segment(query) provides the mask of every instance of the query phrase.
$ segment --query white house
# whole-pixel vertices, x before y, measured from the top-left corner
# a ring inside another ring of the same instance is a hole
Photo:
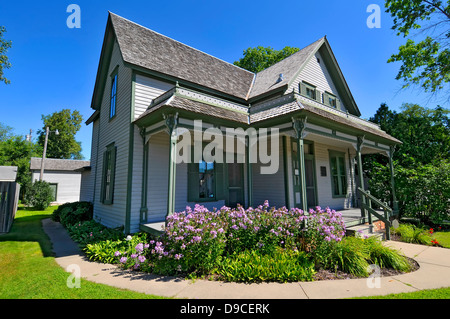
[[[262,204],[267,199],[272,206],[298,207],[306,210],[317,205],[343,210],[359,207],[356,223],[365,223],[376,212],[367,205],[368,194],[362,189],[358,192],[358,185],[363,185],[361,154],[381,153],[391,157],[394,146],[400,142],[380,129],[377,125],[360,118],[360,112],[326,37],[320,39],[280,62],[256,74],[216,58],[109,12],[91,105],[94,112],[85,124],[92,124],[91,181],[95,217],[107,226],[114,227],[124,225],[126,233],[153,229],[152,225],[163,221],[168,214],[185,209],[186,205],[202,204],[210,208],[240,204],[246,207]],[[256,133],[258,147],[267,141],[269,160],[260,153],[254,156],[249,132],[253,129]],[[211,145],[214,140],[214,156],[227,153],[225,149],[236,142],[236,150],[225,160],[206,158],[205,153]],[[230,130],[245,134],[228,139],[226,133]],[[268,174],[264,173],[273,162],[276,169]],[[180,149],[180,145],[185,145],[193,139],[195,144]],[[195,145],[196,136],[203,137],[203,141]],[[391,204],[395,205],[395,192]]]
[[[61,204],[69,202],[74,202],[82,200],[90,201],[90,198],[81,198],[80,195],[82,180],[83,169],[89,167],[91,161],[62,159],[56,159],[46,158],[44,162],[44,169],[43,180],[51,184],[54,195],[54,203]],[[30,163],[30,167],[32,182],[40,180],[41,162],[41,158],[32,157]]]

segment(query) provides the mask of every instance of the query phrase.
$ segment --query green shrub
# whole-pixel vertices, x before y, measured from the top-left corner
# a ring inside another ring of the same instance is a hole
[[[450,220],[450,178],[450,160],[442,159],[426,165],[417,164],[408,168],[401,166],[395,161],[395,171],[396,193],[399,202],[400,214],[401,217],[410,217],[419,219],[423,224],[440,224],[445,220]],[[370,187],[371,194],[383,201],[391,202],[391,190],[389,165],[385,166],[377,163],[375,163],[371,171],[370,182]]]
[[[54,211],[52,215],[52,220],[61,223],[65,227],[79,223],[79,222],[91,220],[93,217],[93,208],[92,203],[88,202],[81,201],[79,202],[66,203],[59,206],[59,208]]]
[[[149,234],[143,232],[134,234],[125,238],[121,229],[109,229],[105,227],[105,228],[101,235],[94,235],[93,238],[88,240],[83,250],[88,258],[93,261],[114,264],[119,263],[118,256],[123,255],[127,256],[135,253],[135,249],[138,244],[149,240]],[[130,265],[132,261],[130,258],[129,263],[130,267],[135,265]]]
[[[399,236],[402,241],[409,243],[421,244],[426,245],[430,244],[431,238],[427,228],[407,223],[401,223],[398,228],[392,228],[391,231],[395,234]]]
[[[52,188],[51,190],[50,184],[44,181],[35,181],[35,182],[27,186],[24,195],[23,201],[25,205],[32,207],[37,210],[44,210],[49,206],[53,199]]]
[[[248,250],[235,254],[226,257],[220,262],[216,272],[221,280],[236,282],[256,282],[269,281],[282,282],[305,281],[312,281],[315,273],[314,267],[314,263],[308,259],[305,252],[296,251],[285,249],[277,248],[272,254],[263,254],[254,250]]]
[[[87,221],[80,221],[74,224],[67,224],[66,228],[68,232],[72,239],[83,247],[88,244],[97,242],[105,240],[116,240],[123,239],[124,236],[121,228],[112,229],[105,226],[93,220]]]

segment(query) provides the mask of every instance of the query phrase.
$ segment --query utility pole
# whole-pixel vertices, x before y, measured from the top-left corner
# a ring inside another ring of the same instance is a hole
[[[46,126],[46,131],[45,138],[43,154],[41,161],[40,182],[41,181],[43,181],[44,166],[44,162],[46,155],[48,140],[48,136],[50,132],[54,132],[57,135],[59,135],[59,131],[57,129],[54,131],[50,131],[48,126],[47,128]]]

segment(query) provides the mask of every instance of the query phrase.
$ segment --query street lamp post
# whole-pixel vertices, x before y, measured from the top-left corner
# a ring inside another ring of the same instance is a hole
[[[48,136],[50,132],[54,132],[57,135],[59,135],[59,131],[57,129],[54,131],[50,131],[48,126],[47,128],[46,126],[46,131],[45,138],[43,154],[41,161],[40,182],[41,181],[43,181],[44,166],[44,162],[46,155],[48,140]]]

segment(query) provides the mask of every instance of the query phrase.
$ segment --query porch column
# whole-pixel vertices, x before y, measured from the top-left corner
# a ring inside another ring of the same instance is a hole
[[[170,138],[169,158],[168,191],[167,211],[166,216],[172,215],[175,211],[175,193],[176,171],[176,148],[178,136],[177,135],[178,113],[174,114],[164,115],[166,128],[167,127]]]
[[[297,154],[297,158],[299,165],[299,175],[300,179],[301,197],[302,209],[306,214],[308,211],[307,199],[306,186],[305,164],[304,145],[304,131],[306,126],[306,122],[307,118],[305,117],[293,118],[293,126],[296,134],[296,138],[298,147]]]
[[[397,216],[399,212],[398,203],[396,196],[395,187],[394,171],[393,160],[393,154],[395,150],[395,146],[391,144],[390,149],[389,156],[389,160],[391,179],[392,196],[393,206],[393,215],[396,216]]]
[[[357,142],[356,153],[358,169],[358,173],[360,181],[360,187],[365,191],[364,184],[363,170],[362,163],[361,151],[364,141],[364,136],[358,136],[357,138]],[[366,214],[363,205],[360,205],[361,211],[361,217],[366,218]],[[361,195],[362,204],[366,204],[365,199],[365,197]]]
[[[148,216],[147,198],[148,184],[148,172],[149,144],[147,138],[146,140],[145,132],[145,128],[141,130],[141,135],[143,139],[143,162],[142,185],[141,198],[140,219],[140,223],[144,223],[147,222]]]

